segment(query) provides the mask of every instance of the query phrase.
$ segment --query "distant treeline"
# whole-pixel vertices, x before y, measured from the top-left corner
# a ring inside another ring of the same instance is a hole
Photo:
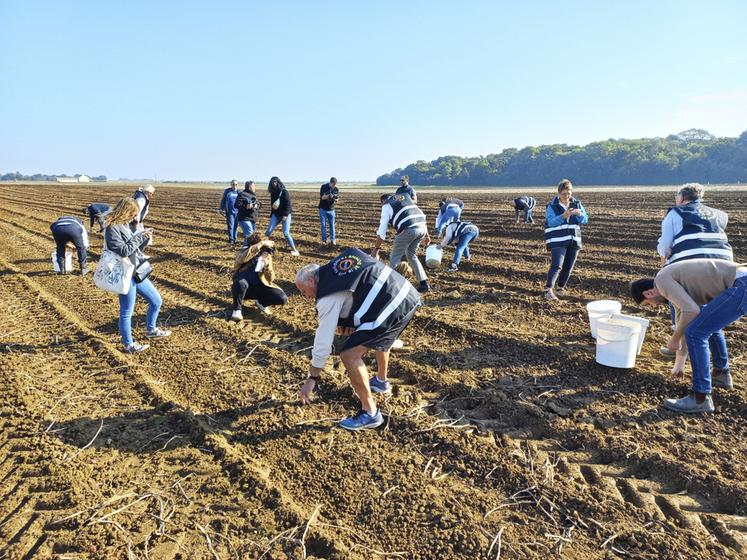
[[[559,144],[503,150],[500,154],[474,157],[444,156],[430,162],[420,161],[378,177],[376,185],[397,185],[401,175],[409,175],[411,184],[430,185],[543,185],[555,184],[564,177],[581,184],[673,184],[689,182],[716,183],[747,182],[747,130],[737,138],[716,137],[704,130],[692,129],[663,138],[624,139],[595,142],[584,146]]]
[[[16,180],[23,181],[55,181],[58,177],[63,178],[77,178],[83,175],[81,174],[70,175],[64,174],[60,174],[50,175],[37,173],[32,175],[25,175],[18,172],[13,172],[11,173],[7,173],[0,175],[0,181],[12,181]],[[106,181],[107,177],[104,175],[90,177],[92,181]]]

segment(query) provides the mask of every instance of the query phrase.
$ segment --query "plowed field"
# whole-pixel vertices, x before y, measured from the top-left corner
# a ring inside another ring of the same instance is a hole
[[[403,336],[406,346],[391,358],[392,396],[378,401],[388,420],[378,431],[351,434],[333,426],[357,406],[343,370],[330,362],[317,404],[301,408],[296,395],[306,373],[316,320],[313,304],[301,297],[291,282],[300,264],[328,261],[336,253],[320,245],[315,193],[294,192],[293,233],[302,256],[291,258],[278,230],[276,268],[290,303],[269,318],[247,305],[242,324],[229,323],[231,250],[227,245],[217,190],[158,187],[148,222],[156,231],[153,248],[154,280],[164,299],[159,323],[175,332],[140,355],[124,355],[117,333],[117,298],[93,287],[92,278],[51,272],[49,224],[64,213],[77,215],[88,202],[113,202],[134,189],[108,186],[3,186],[0,194],[0,558],[208,558],[419,558],[747,558],[747,382],[747,342],[744,322],[727,330],[736,389],[715,391],[716,414],[687,418],[661,410],[662,398],[684,395],[689,382],[669,376],[670,363],[657,353],[669,333],[667,310],[636,310],[626,295],[627,281],[657,272],[656,238],[671,192],[576,191],[590,213],[583,249],[567,295],[555,306],[539,297],[548,263],[540,226],[514,225],[507,192],[465,193],[465,217],[481,227],[471,260],[455,274],[432,273],[432,291]],[[623,310],[651,318],[652,324],[635,370],[618,370],[596,365],[584,305],[593,299],[623,300]],[[338,212],[339,243],[369,250],[378,220],[378,194],[344,192]],[[712,191],[706,202],[730,212],[729,236],[738,258],[747,255],[747,217],[743,192]],[[419,193],[432,228],[440,194]],[[136,340],[143,340],[145,306],[139,302],[133,324]],[[101,235],[92,234],[92,261],[100,254]]]

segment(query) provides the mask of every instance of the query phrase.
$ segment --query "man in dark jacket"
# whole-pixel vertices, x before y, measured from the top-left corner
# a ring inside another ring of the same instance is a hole
[[[251,235],[256,229],[256,222],[258,218],[258,212],[261,205],[256,196],[255,183],[252,181],[246,181],[245,186],[243,191],[239,193],[234,204],[237,211],[236,219],[243,232],[244,238],[244,247],[248,247],[248,240]]]
[[[329,182],[320,187],[319,213],[322,244],[327,243],[327,224],[329,224],[329,237],[331,245],[336,245],[335,220],[336,216],[334,206],[339,197],[339,190],[337,186],[337,178],[331,177]]]
[[[99,223],[100,232],[103,232],[104,226],[104,217],[113,209],[109,205],[102,203],[93,203],[83,209],[83,215],[89,217],[90,223],[88,230],[91,234],[95,220]]]
[[[238,210],[235,206],[236,200],[238,196],[238,181],[234,179],[231,182],[230,186],[223,191],[219,211],[226,219],[228,235],[228,241],[230,245],[235,245],[237,238],[238,222],[236,218]]]

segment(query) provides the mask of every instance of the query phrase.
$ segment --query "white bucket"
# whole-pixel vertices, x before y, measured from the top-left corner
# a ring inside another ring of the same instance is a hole
[[[621,318],[599,318],[597,323],[596,362],[602,365],[617,368],[631,368],[635,366],[638,345],[641,329],[641,323]]]
[[[441,246],[436,244],[432,244],[427,247],[425,257],[425,263],[428,268],[434,269],[439,267],[441,263],[443,254],[443,250]]]
[[[590,302],[586,306],[590,323],[591,335],[593,338],[597,338],[597,321],[601,318],[608,318],[615,314],[619,314],[621,310],[621,302],[614,300],[599,300]]]
[[[73,257],[71,252],[66,251],[65,260],[65,268],[66,272],[71,272],[73,268]],[[53,251],[51,257],[54,272],[60,272],[59,267],[57,260],[56,251]]]
[[[627,321],[634,322],[640,324],[641,328],[638,340],[637,350],[637,354],[640,355],[645,336],[650,322],[648,319],[640,317],[621,314],[614,314],[611,318],[618,319],[623,319]]]

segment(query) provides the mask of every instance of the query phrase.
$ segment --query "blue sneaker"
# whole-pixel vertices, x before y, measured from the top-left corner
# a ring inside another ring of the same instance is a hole
[[[339,426],[347,430],[353,431],[367,429],[374,429],[383,424],[384,420],[380,410],[377,410],[376,414],[372,416],[364,410],[360,410],[356,415],[345,419],[340,422]]]
[[[391,392],[391,384],[387,380],[381,381],[374,375],[369,381],[371,390],[373,393],[386,394]]]

